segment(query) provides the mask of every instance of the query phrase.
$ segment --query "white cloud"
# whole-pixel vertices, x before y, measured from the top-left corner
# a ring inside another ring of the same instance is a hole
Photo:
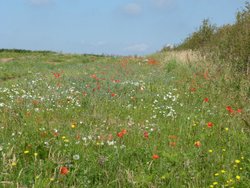
[[[131,4],[127,4],[127,5],[123,7],[123,9],[126,14],[133,15],[137,15],[141,13],[142,9],[140,5],[136,3],[129,3]]]
[[[126,51],[135,52],[144,52],[150,47],[148,45],[144,43],[139,43],[141,44],[134,44],[125,48],[124,50]]]

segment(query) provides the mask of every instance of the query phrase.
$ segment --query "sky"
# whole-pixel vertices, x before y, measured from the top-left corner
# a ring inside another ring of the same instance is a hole
[[[0,0],[0,48],[12,49],[43,50],[49,50],[57,52],[70,53],[78,53],[83,54],[87,53],[117,55],[143,55],[153,53],[160,50],[164,46],[170,44],[179,44],[193,32],[197,30],[204,19],[208,18],[214,24],[218,26],[234,23],[236,12],[243,9],[247,0]]]

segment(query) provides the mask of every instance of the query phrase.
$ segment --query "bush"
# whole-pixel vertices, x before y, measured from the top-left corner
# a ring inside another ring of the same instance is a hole
[[[237,13],[236,20],[234,24],[230,25],[228,24],[221,27],[216,27],[210,23],[208,19],[204,20],[198,31],[195,32],[176,48],[178,50],[188,50],[186,49],[198,50],[208,56],[214,58],[212,59],[218,58],[227,62],[234,68],[238,71],[246,73],[247,75],[250,74],[250,12],[250,3],[246,2],[245,8],[241,11]]]

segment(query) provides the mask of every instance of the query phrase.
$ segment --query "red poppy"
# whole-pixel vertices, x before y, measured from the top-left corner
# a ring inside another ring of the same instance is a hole
[[[210,129],[214,124],[212,122],[208,122],[207,125]]]
[[[159,64],[158,63],[155,59],[151,58],[148,59],[148,64],[153,65]]]
[[[230,107],[232,106],[227,106],[226,108],[229,113],[233,113],[235,111]]]
[[[128,133],[127,132],[126,128],[125,130],[124,128],[121,132],[124,134]]]
[[[240,113],[242,112],[242,109],[238,109],[237,112]]]
[[[69,169],[66,167],[64,166],[60,168],[60,174],[65,175],[69,173]]]
[[[205,99],[202,101],[207,102],[210,100],[208,98],[203,98]]]
[[[120,83],[120,80],[112,80],[113,83]]]
[[[148,138],[149,136],[148,132],[146,130],[144,133],[144,138]]]
[[[198,148],[201,147],[201,142],[200,141],[196,141],[194,145],[196,145],[194,146]]]
[[[176,146],[176,142],[169,142],[169,146],[174,147]]]
[[[62,75],[59,73],[53,73],[53,74],[55,78],[58,78]]]
[[[111,96],[114,97],[117,95],[114,93],[112,93]]]
[[[97,78],[96,74],[93,74],[89,76],[92,78],[95,79],[97,79]]]
[[[118,135],[117,136],[120,138],[121,138],[125,135],[121,132],[120,132],[116,134]]]
[[[59,133],[55,131],[53,134],[56,138],[57,137],[59,136]]]
[[[196,90],[196,88],[191,88],[190,90],[191,92],[195,92]]]
[[[125,129],[123,129],[123,130],[117,133],[117,135],[120,139],[121,138],[126,134],[127,134],[127,130]]]
[[[160,158],[159,155],[155,154],[153,154],[152,159],[154,159],[155,160]]]

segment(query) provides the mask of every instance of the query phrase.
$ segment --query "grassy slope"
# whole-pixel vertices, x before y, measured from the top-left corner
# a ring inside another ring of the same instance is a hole
[[[0,59],[14,58],[0,64],[0,140],[1,168],[0,179],[1,185],[10,187],[35,185],[37,187],[153,187],[207,187],[227,185],[237,187],[249,187],[250,154],[249,143],[250,123],[249,83],[246,79],[233,77],[225,68],[219,69],[209,62],[194,61],[186,63],[170,58],[170,54],[156,54],[154,59],[158,59],[158,64],[152,65],[144,58],[133,58],[69,55],[57,54],[1,52]],[[60,170],[63,166],[70,170],[66,175],[60,174]],[[231,114],[226,106],[230,107],[235,111]],[[200,147],[194,146],[197,141],[201,143]],[[212,122],[212,127],[208,128],[208,122]],[[154,154],[160,157],[153,160]],[[208,102],[204,102],[204,98],[208,98]],[[241,113],[236,111],[242,109]]]

